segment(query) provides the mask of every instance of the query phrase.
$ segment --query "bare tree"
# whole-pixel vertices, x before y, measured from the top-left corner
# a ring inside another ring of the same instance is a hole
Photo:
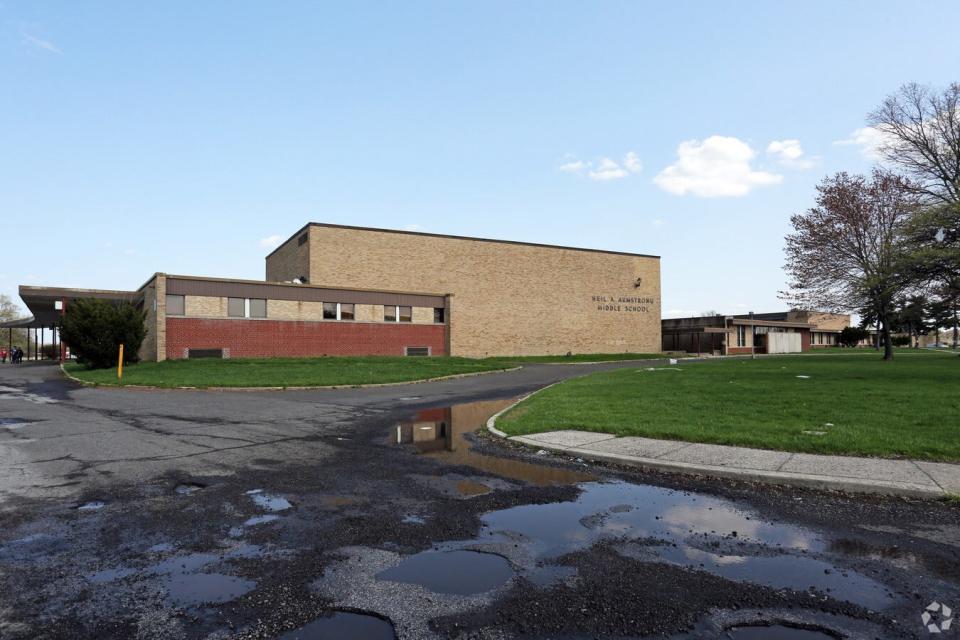
[[[886,160],[904,169],[921,193],[932,200],[950,203],[960,203],[960,83],[953,83],[941,92],[914,82],[903,86],[895,93],[887,97],[879,108],[868,115],[868,124],[883,134],[880,152]]]
[[[789,290],[779,295],[798,308],[815,308],[827,311],[850,312],[870,308],[879,319],[884,345],[884,360],[893,358],[890,330],[894,299],[908,286],[901,262],[904,228],[919,205],[920,198],[914,185],[904,178],[876,168],[870,177],[842,172],[826,178],[818,186],[817,205],[806,212],[790,217],[794,232],[786,236],[786,270],[790,278]]]

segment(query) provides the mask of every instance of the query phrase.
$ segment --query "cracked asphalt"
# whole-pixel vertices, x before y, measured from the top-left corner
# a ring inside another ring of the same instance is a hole
[[[930,636],[919,615],[934,601],[960,609],[960,507],[955,503],[858,496],[644,472],[541,454],[472,431],[517,396],[567,377],[624,365],[530,366],[518,371],[431,383],[362,389],[270,392],[160,391],[85,388],[67,382],[52,365],[0,366],[0,638],[389,638],[696,638],[737,637],[760,627],[763,637],[918,638]]]

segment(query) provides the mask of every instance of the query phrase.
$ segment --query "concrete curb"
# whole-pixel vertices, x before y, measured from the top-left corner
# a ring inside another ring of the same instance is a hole
[[[520,370],[523,366],[485,371],[463,373],[424,379],[383,383],[334,385],[320,386],[273,386],[251,387],[204,387],[186,386],[166,387],[147,385],[131,385],[109,384],[86,381],[71,375],[61,363],[59,368],[62,374],[69,379],[84,386],[111,389],[168,391],[188,391],[247,392],[270,391],[295,391],[337,389],[356,389],[386,387],[403,386],[493,374],[504,373]]]
[[[942,499],[952,494],[936,483],[932,485],[876,479],[869,479],[828,475],[821,475],[702,464],[620,454],[546,442],[523,436],[510,436],[495,426],[501,416],[532,396],[560,383],[555,383],[526,395],[488,419],[486,427],[489,432],[499,437],[531,447],[569,455],[586,460],[611,463],[664,472],[795,486],[824,490],[834,490],[852,493],[866,493],[892,495],[929,499]],[[696,443],[675,440],[678,447]],[[614,435],[597,432],[598,437],[605,435],[614,440]]]

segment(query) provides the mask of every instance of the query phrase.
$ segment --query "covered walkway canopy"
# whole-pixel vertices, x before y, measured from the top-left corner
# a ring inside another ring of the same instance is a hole
[[[64,314],[73,300],[87,298],[94,298],[120,302],[122,301],[136,303],[142,300],[142,293],[133,291],[86,289],[20,285],[19,295],[32,315],[29,317],[0,322],[0,329],[8,329],[7,344],[8,349],[13,346],[13,329],[26,329],[26,340],[25,357],[41,359],[45,337],[44,333],[48,328],[51,332],[51,344],[57,345],[56,329],[60,316]],[[31,353],[31,330],[33,330],[33,353]],[[58,350],[62,359],[64,355],[62,345]]]

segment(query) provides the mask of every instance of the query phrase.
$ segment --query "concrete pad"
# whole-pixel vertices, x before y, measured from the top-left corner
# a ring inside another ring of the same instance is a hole
[[[930,476],[943,490],[951,493],[960,494],[960,464],[936,463],[932,462],[916,461],[915,463],[919,468]]]
[[[780,471],[803,474],[872,480],[880,480],[897,483],[905,483],[917,485],[932,485],[936,484],[928,476],[909,460],[892,460],[804,454],[797,453],[783,465]]]
[[[604,440],[611,439],[615,437],[611,434],[573,430],[562,430],[535,434],[530,434],[522,436],[527,440],[558,446],[571,447],[580,447],[584,445]]]
[[[587,444],[582,446],[584,450],[604,452],[636,457],[657,458],[666,454],[691,445],[685,442],[679,441],[661,440],[637,437],[617,437]]]
[[[696,464],[735,468],[777,471],[791,457],[791,453],[738,447],[704,444],[694,444],[664,455],[659,459]]]

